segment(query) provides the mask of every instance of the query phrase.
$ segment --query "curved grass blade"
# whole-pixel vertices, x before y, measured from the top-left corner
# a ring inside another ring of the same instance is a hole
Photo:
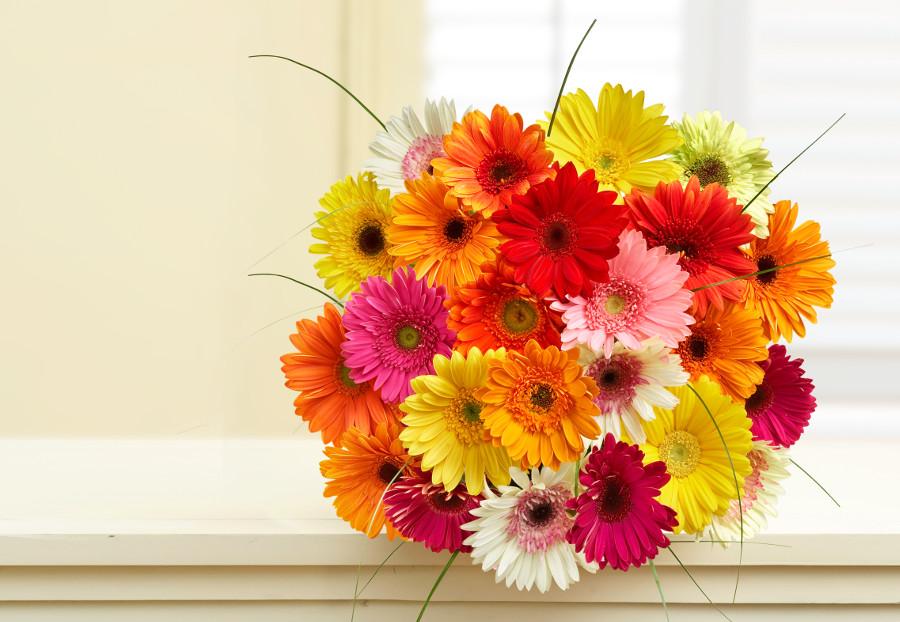
[[[738,481],[734,464],[731,454],[723,435],[714,416],[705,401],[691,384],[685,385],[693,392],[701,404],[711,420],[718,434],[729,461],[732,472],[737,497],[740,520],[739,560],[736,572],[735,587],[733,593],[732,603],[736,602],[736,595],[738,590],[743,556],[744,536],[744,520],[742,502],[741,487]]]
[[[390,559],[405,543],[405,541],[401,541],[385,558],[376,568],[363,586],[359,590],[356,594],[356,597],[360,596],[362,593],[375,578],[380,570],[383,568]]]
[[[700,539],[702,540],[680,541],[672,541],[671,543],[693,543],[698,542],[703,543],[734,544],[740,542],[735,540],[726,540]],[[774,547],[781,548],[794,548],[790,545],[755,541],[750,541],[748,542],[744,542],[745,545],[753,545]]]
[[[246,276],[254,277],[252,276],[272,276],[282,278],[293,282],[317,292],[326,297],[342,308],[344,307],[344,303],[325,291],[316,287],[288,276],[276,273],[251,273]]]
[[[285,56],[270,54],[257,54],[255,55],[250,55],[249,58],[271,58],[284,60],[292,63],[309,70],[327,79],[344,91],[348,95],[364,110],[386,131],[387,129],[384,123],[354,94],[346,87],[334,78],[322,71],[316,68]]]
[[[806,147],[791,160],[750,199],[744,206],[740,212],[743,213],[780,175],[822,138],[846,116],[846,113],[842,113],[837,119]]]
[[[455,551],[448,560],[432,586],[427,597],[422,606],[416,619],[416,622],[421,622],[426,611],[437,588],[440,584],[448,571],[450,567],[455,560],[459,553],[459,551]]]
[[[817,256],[797,261],[760,270],[750,273],[733,277],[712,283],[707,284],[691,289],[692,292],[697,292],[703,290],[708,289],[736,281],[752,278],[764,274],[787,268],[806,263],[818,260],[832,257],[831,253],[823,255]]]
[[[791,458],[790,462],[795,466],[811,480],[819,488],[827,495],[836,506],[840,508],[841,506],[839,502],[807,471]]]
[[[552,131],[560,102],[568,78],[577,56],[585,40],[597,21],[596,19],[593,19],[574,52],[570,60],[562,81],[554,106],[546,134],[548,138]]]
[[[294,233],[288,238],[251,264],[247,269],[251,269],[283,248],[295,239],[300,235],[325,219],[350,207],[349,203],[323,215]]]
[[[667,622],[670,620],[667,604],[656,567],[654,561],[652,559],[648,560],[652,573],[660,598]]]
[[[729,616],[719,607],[712,600],[706,593],[688,570],[674,551],[670,548],[666,549],[670,552],[680,566],[697,588],[706,599],[710,605],[712,605],[724,618],[730,622],[733,622]]]

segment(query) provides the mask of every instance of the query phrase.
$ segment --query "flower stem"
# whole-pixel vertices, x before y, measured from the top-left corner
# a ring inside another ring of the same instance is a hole
[[[575,60],[585,40],[597,21],[596,19],[593,19],[583,36],[572,56],[569,63],[562,81],[553,109],[547,131],[547,137],[549,137],[552,131],[560,102],[566,83]]]

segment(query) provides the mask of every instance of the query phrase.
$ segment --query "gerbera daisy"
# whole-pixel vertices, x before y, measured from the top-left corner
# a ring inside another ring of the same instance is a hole
[[[751,310],[745,309],[738,304],[728,303],[721,309],[710,307],[705,315],[691,327],[690,335],[677,348],[684,370],[690,373],[693,380],[704,374],[708,375],[720,385],[724,392],[736,400],[741,401],[751,396],[763,377],[763,371],[758,362],[765,361],[768,355],[766,348],[768,342],[763,334],[760,318]]]
[[[463,544],[464,534],[460,526],[475,519],[472,510],[478,506],[481,497],[469,494],[462,485],[448,492],[442,485],[433,484],[429,476],[418,471],[402,477],[389,489],[384,498],[385,512],[390,523],[405,537],[423,544],[433,551],[470,552],[472,548]]]
[[[549,303],[526,287],[517,283],[514,277],[514,268],[505,262],[500,261],[482,265],[477,281],[458,287],[446,304],[449,309],[448,326],[457,332],[455,348],[465,354],[471,347],[477,347],[483,351],[500,348],[521,350],[528,341],[534,339],[543,347],[560,345],[560,335],[559,330],[562,325],[559,315],[550,309]]]
[[[505,581],[507,588],[515,583],[517,588],[529,590],[535,585],[540,592],[549,591],[552,582],[564,590],[579,579],[579,565],[594,573],[596,566],[587,564],[583,555],[577,555],[573,547],[565,538],[574,521],[566,512],[566,504],[573,496],[571,488],[574,480],[573,463],[566,463],[558,472],[547,468],[531,470],[530,475],[516,468],[509,469],[515,485],[499,486],[499,496],[485,488],[486,497],[472,513],[477,519],[462,526],[464,530],[475,532],[464,541],[472,547],[472,562],[481,564],[484,571],[496,571],[497,582]]]
[[[435,172],[464,204],[488,216],[500,207],[509,205],[513,196],[524,194],[530,187],[543,181],[554,174],[549,167],[553,159],[552,154],[545,148],[543,131],[535,124],[523,129],[522,115],[516,113],[511,115],[505,107],[496,104],[489,119],[483,112],[476,110],[465,115],[460,123],[455,123],[450,134],[445,137],[443,143],[446,156],[432,161]]]
[[[355,181],[351,176],[334,184],[319,203],[325,210],[316,212],[316,222],[321,225],[312,229],[312,236],[323,242],[310,245],[310,253],[327,255],[315,263],[317,273],[324,281],[326,287],[332,289],[340,299],[359,288],[360,282],[370,276],[387,276],[391,271],[394,261],[387,251],[385,232],[390,222],[389,191],[378,187],[371,173],[363,173]]]
[[[710,527],[711,537],[723,544],[753,537],[765,529],[769,517],[777,516],[775,505],[783,490],[779,482],[788,477],[787,467],[789,460],[787,450],[774,447],[765,441],[754,441],[748,456],[751,466],[751,472],[745,481],[739,510],[737,500],[732,501],[726,513],[720,516],[714,516]]]
[[[534,291],[544,293],[552,289],[559,298],[580,293],[593,281],[605,280],[607,273],[607,260],[616,254],[616,239],[628,220],[624,211],[613,204],[618,195],[611,192],[599,192],[593,171],[588,171],[579,177],[573,164],[569,163],[557,171],[556,178],[532,187],[525,195],[515,197],[509,209],[499,210],[493,216],[501,233],[510,239],[501,246],[501,255],[516,267],[516,280],[525,284]]]
[[[686,183],[693,175],[697,177],[702,188],[714,182],[723,187],[742,205],[746,205],[774,176],[772,164],[768,159],[768,150],[762,147],[763,138],[748,139],[746,130],[734,122],[726,123],[719,112],[699,112],[694,118],[685,114],[681,123],[672,123],[685,142],[673,152],[673,159],[682,169],[682,177]],[[754,235],[765,238],[768,234],[768,214],[773,210],[768,198],[770,190],[766,188],[745,211],[754,222]]]
[[[297,332],[289,337],[297,351],[281,357],[287,388],[300,392],[294,402],[296,414],[309,423],[310,432],[321,432],[323,442],[330,443],[337,440],[349,427],[358,428],[364,434],[368,434],[375,424],[389,418],[382,401],[370,382],[358,384],[349,377],[340,349],[344,334],[340,313],[332,304],[326,302],[323,315],[314,320],[304,319],[296,323]]]
[[[828,242],[821,240],[819,223],[807,220],[794,229],[798,214],[798,206],[788,201],[778,201],[769,221],[770,236],[765,240],[754,239],[746,252],[753,266],[752,272],[784,265],[790,266],[751,277],[745,292],[745,303],[759,312],[763,319],[766,336],[774,342],[783,337],[790,343],[795,332],[800,337],[806,336],[803,318],[813,323],[817,322],[815,306],[826,308],[831,307],[835,280],[829,271],[836,265],[830,254]]]
[[[638,446],[616,441],[609,433],[600,448],[593,447],[579,476],[584,491],[568,505],[576,512],[575,523],[568,537],[579,552],[583,552],[588,562],[596,561],[603,569],[607,564],[624,572],[631,565],[638,567],[656,556],[659,549],[667,547],[670,541],[662,531],[671,531],[677,523],[675,511],[658,500],[660,489],[671,479],[662,461],[642,462],[644,455]]]
[[[449,356],[456,334],[446,326],[447,312],[443,306],[445,291],[444,287],[429,288],[423,279],[417,279],[413,269],[398,268],[393,274],[391,284],[381,276],[368,278],[346,304],[343,322],[347,334],[341,348],[351,380],[358,383],[373,380],[383,399],[389,401],[400,401],[410,394],[410,380],[419,375],[432,373],[434,369],[432,359],[437,354]]]
[[[628,349],[621,343],[615,343],[609,357],[582,347],[579,362],[583,366],[585,375],[593,378],[599,389],[593,400],[599,411],[600,428],[603,433],[611,433],[618,439],[622,439],[623,424],[630,440],[640,443],[647,439],[640,422],[652,420],[655,416],[653,407],[672,408],[677,404],[677,398],[666,388],[685,384],[690,376],[681,369],[679,356],[671,352],[661,340],[654,338],[643,343],[639,349]]]
[[[760,363],[764,376],[753,394],[748,397],[745,404],[746,413],[752,422],[752,432],[755,439],[766,440],[783,447],[789,447],[797,441],[808,424],[810,417],[816,406],[816,400],[812,393],[814,386],[811,379],[805,377],[802,367],[804,360],[800,358],[792,359],[788,357],[784,346],[776,344],[768,348],[768,359]]]
[[[389,252],[405,264],[414,264],[418,276],[426,278],[429,285],[443,285],[452,293],[457,285],[473,281],[478,277],[480,264],[493,260],[499,243],[496,225],[479,214],[470,214],[463,210],[460,203],[442,182],[426,173],[420,179],[407,183],[407,193],[396,195],[392,205],[394,212],[393,221],[387,232],[390,247]]]
[[[677,533],[700,534],[710,523],[713,515],[722,515],[739,496],[735,484],[740,488],[751,471],[748,455],[752,447],[750,422],[741,406],[722,393],[718,385],[705,377],[689,385],[671,389],[680,402],[673,410],[658,409],[656,418],[643,424],[648,440],[640,446],[646,455],[645,462],[663,461],[672,478],[663,488],[659,501],[677,512],[679,525],[673,530]],[[702,400],[690,389],[692,385]]]
[[[637,190],[625,198],[633,226],[641,231],[650,246],[664,246],[671,253],[679,253],[681,266],[690,275],[685,284],[687,288],[692,289],[754,272],[754,266],[741,252],[740,247],[752,240],[752,223],[748,215],[740,213],[740,208],[721,186],[713,184],[701,190],[697,177],[692,177],[684,188],[679,181],[659,185],[652,196]],[[694,303],[700,314],[704,314],[709,303],[720,308],[725,300],[740,300],[745,284],[739,280],[694,292]]]
[[[380,185],[387,188],[393,193],[404,192],[404,182],[418,179],[423,172],[432,173],[431,161],[435,158],[444,156],[443,137],[450,132],[456,119],[456,111],[454,102],[441,97],[440,101],[424,100],[424,125],[411,106],[403,107],[400,117],[393,116],[386,124],[386,131],[379,131],[368,149],[376,156],[366,161],[365,168],[375,174]]]
[[[349,429],[342,437],[340,446],[325,447],[326,459],[320,463],[321,474],[327,479],[324,492],[325,497],[335,497],[334,503],[338,516],[349,523],[353,528],[375,538],[386,525],[388,538],[393,539],[397,533],[390,524],[385,522],[384,508],[381,502],[386,489],[392,481],[398,481],[398,473],[405,469],[409,459],[398,437],[399,427],[393,420],[376,425],[371,435],[355,428]]]
[[[600,431],[594,417],[596,409],[592,401],[598,390],[593,378],[583,377],[577,361],[577,350],[561,351],[556,347],[541,348],[534,340],[526,344],[523,352],[509,351],[506,358],[495,358],[488,363],[488,378],[484,387],[477,395],[485,405],[482,417],[494,440],[505,447],[513,460],[520,461],[525,468],[542,465],[555,469],[563,462],[574,462],[584,448],[584,438],[594,439]]]
[[[568,302],[554,302],[552,308],[563,313],[564,329],[561,336],[564,348],[570,348],[579,343],[588,345],[591,350],[601,351],[609,357],[616,339],[629,348],[638,348],[643,340],[657,336],[669,347],[674,347],[690,332],[688,326],[695,320],[686,312],[691,305],[692,293],[683,287],[689,274],[680,268],[678,255],[667,254],[664,247],[649,248],[640,232],[630,230],[622,233],[618,243],[619,252],[609,263],[609,276],[601,282],[595,282],[586,296],[568,296]]]
[[[634,187],[651,190],[658,182],[677,179],[680,167],[669,159],[658,159],[680,145],[681,139],[675,129],[666,124],[667,117],[662,114],[664,107],[661,103],[644,108],[644,92],[625,91],[621,85],[605,84],[600,91],[596,107],[586,92],[580,89],[561,98],[551,135],[546,142],[559,162],[573,162],[579,173],[592,168],[601,187],[627,193]],[[551,115],[548,111],[547,121],[540,124],[546,128]]]
[[[449,492],[458,486],[464,475],[466,489],[472,494],[480,494],[483,488],[485,476],[495,485],[509,484],[509,456],[502,447],[494,446],[481,418],[483,404],[474,394],[486,381],[488,361],[495,357],[506,356],[504,351],[490,351],[483,355],[479,349],[471,348],[466,356],[455,350],[449,358],[438,354],[434,359],[435,375],[423,375],[412,380],[413,393],[399,407],[407,415],[401,420],[406,427],[399,436],[411,455],[422,456],[422,470],[431,470],[432,483],[443,485]]]

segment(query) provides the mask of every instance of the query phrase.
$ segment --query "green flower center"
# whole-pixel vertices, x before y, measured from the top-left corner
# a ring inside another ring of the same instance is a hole
[[[611,315],[616,315],[620,313],[624,310],[626,303],[625,299],[619,295],[613,294],[608,297],[604,303],[604,307],[607,313]]]
[[[350,371],[348,367],[341,362],[338,369],[338,377],[340,381],[345,387],[353,389],[358,386],[352,379],[349,374]]]
[[[502,315],[504,325],[507,331],[515,335],[523,334],[533,330],[538,321],[538,312],[531,302],[521,299],[510,299],[504,306]]]
[[[395,343],[401,348],[407,350],[411,350],[416,348],[420,344],[422,335],[418,329],[410,325],[403,325],[398,328],[395,333]]]
[[[668,434],[658,448],[660,459],[665,462],[669,473],[675,478],[684,478],[694,472],[699,462],[701,452],[699,442],[695,436],[685,431],[677,430]]]
[[[717,183],[722,186],[727,186],[730,182],[732,178],[730,173],[726,165],[718,155],[706,155],[694,161],[686,171],[688,177],[693,176],[697,177],[702,187],[704,187],[712,183]]]
[[[478,402],[474,401],[470,401],[463,404],[460,411],[465,420],[470,423],[480,423],[481,419],[480,414],[482,410],[482,405]]]

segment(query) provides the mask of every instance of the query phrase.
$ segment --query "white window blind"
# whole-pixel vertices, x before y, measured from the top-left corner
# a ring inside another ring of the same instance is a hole
[[[815,380],[821,410],[810,432],[817,435],[900,436],[900,383],[895,382],[900,356],[900,275],[900,214],[896,194],[900,157],[900,3],[871,0],[852,2],[754,0],[746,3],[699,0],[585,3],[572,1],[454,2],[427,1],[426,95],[455,97],[459,109],[471,105],[486,110],[497,101],[533,121],[551,109],[568,60],[592,18],[599,21],[581,50],[566,89],[582,88],[594,94],[605,81],[646,92],[647,103],[663,102],[672,118],[710,108],[744,125],[753,136],[763,135],[777,171],[844,111],[847,118],[775,182],[773,199],[792,199],[801,205],[801,218],[818,220],[836,255],[838,284],[833,309],[821,311],[819,324],[810,327],[806,338],[788,345],[791,354],[805,357],[807,371]]]

